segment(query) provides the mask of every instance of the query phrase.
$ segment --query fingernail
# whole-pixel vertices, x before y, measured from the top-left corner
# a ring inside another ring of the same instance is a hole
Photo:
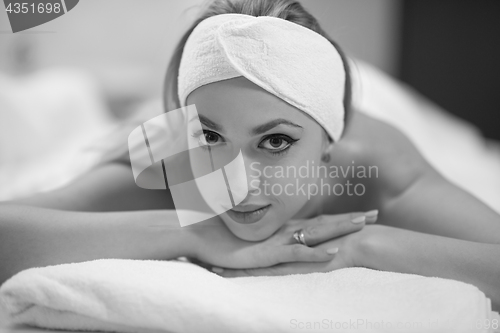
[[[224,269],[217,267],[212,267],[212,270],[213,272],[218,274],[223,273]]]
[[[371,210],[365,213],[365,216],[368,217],[376,217],[378,215],[378,211],[376,208],[375,210]]]
[[[366,216],[360,216],[358,217],[357,217],[351,220],[352,223],[356,223],[355,224],[364,222],[366,220]]]
[[[337,248],[339,247],[334,247],[336,248],[331,248],[326,250],[327,253],[329,254],[333,254],[337,253],[339,249]]]

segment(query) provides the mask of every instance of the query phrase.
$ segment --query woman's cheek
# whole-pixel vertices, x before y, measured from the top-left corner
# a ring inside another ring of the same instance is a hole
[[[293,174],[287,177],[274,179],[272,184],[270,187],[271,193],[274,197],[278,197],[283,204],[283,206],[286,210],[285,214],[287,218],[294,216],[305,205],[309,198],[308,195],[308,190],[310,179],[306,177],[293,177]]]

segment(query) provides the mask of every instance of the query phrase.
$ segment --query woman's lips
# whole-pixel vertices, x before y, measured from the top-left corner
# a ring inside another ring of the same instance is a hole
[[[243,224],[250,224],[255,223],[262,219],[269,209],[271,205],[272,204],[259,208],[252,210],[248,210],[245,208],[252,208],[250,207],[244,207],[246,211],[237,211],[233,209],[228,210],[227,213],[235,222]]]

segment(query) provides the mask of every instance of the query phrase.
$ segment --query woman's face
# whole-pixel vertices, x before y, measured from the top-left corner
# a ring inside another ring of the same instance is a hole
[[[327,141],[323,128],[306,114],[243,77],[239,77],[205,85],[192,92],[187,99],[187,105],[195,104],[203,131],[198,134],[198,140],[208,145],[213,158],[214,169],[220,168],[236,157],[241,150],[243,156],[249,193],[243,201],[232,209],[220,215],[227,227],[237,236],[243,239],[253,241],[263,240],[271,235],[290,219],[297,218],[317,204],[309,192],[310,184],[317,184],[319,180],[318,176],[312,173],[312,167],[321,165],[321,156]]]

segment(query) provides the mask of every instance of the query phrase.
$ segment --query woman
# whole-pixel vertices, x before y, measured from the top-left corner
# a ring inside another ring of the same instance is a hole
[[[165,95],[166,110],[178,109],[182,103],[196,105],[203,130],[196,139],[220,154],[230,145],[240,148],[245,158],[249,196],[231,210],[207,221],[180,228],[170,191],[153,191],[141,189],[134,183],[128,154],[101,165],[66,187],[54,191],[0,204],[0,254],[2,263],[0,281],[4,281],[17,272],[30,267],[103,258],[172,259],[185,256],[210,266],[221,276],[275,275],[329,271],[346,267],[360,267],[455,279],[474,284],[489,296],[497,310],[500,301],[500,216],[473,196],[450,183],[432,168],[405,136],[393,127],[350,109],[350,80],[347,60],[335,43],[330,41],[339,54],[345,70],[343,97],[345,129],[340,140],[332,140],[318,121],[244,77],[236,77],[203,85],[189,93],[185,101],[179,100],[177,79],[185,45],[193,31],[203,20],[225,14],[275,17],[299,25],[327,38],[317,22],[297,1],[289,0],[215,0],[182,38],[168,68]],[[346,192],[285,194],[265,193],[264,180],[285,187],[295,179],[294,175],[279,177],[274,173],[281,166],[302,167],[306,162],[332,170],[346,170],[350,167],[362,167],[377,173],[370,177],[348,172],[341,177],[332,177],[330,173],[299,180],[307,184],[327,184],[330,189],[342,187]],[[349,184],[361,185],[351,195],[347,194]],[[271,177],[263,176],[264,169],[271,173]]]

